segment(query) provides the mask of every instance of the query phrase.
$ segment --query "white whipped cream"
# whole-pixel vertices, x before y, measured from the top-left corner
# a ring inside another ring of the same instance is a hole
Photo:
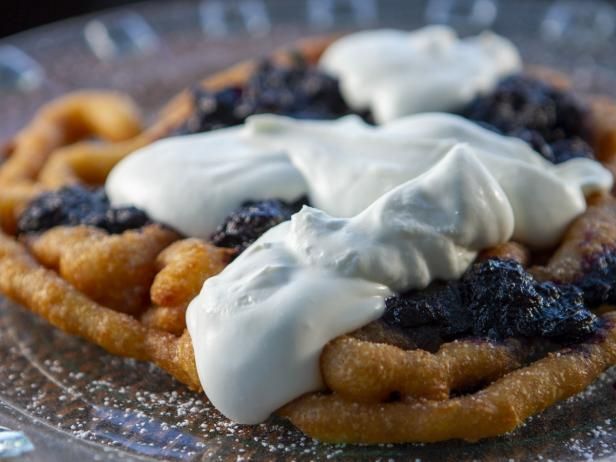
[[[584,194],[611,188],[612,175],[596,162],[581,158],[553,166],[521,140],[497,135],[459,117],[446,114],[418,114],[378,127],[372,127],[353,116],[334,122],[302,121],[268,115],[252,117],[243,127],[161,141],[143,149],[121,162],[110,175],[106,187],[113,204],[131,204],[141,207],[153,217],[193,236],[207,237],[225,216],[245,200],[277,197],[292,201],[307,192],[315,209],[306,207],[289,221],[269,231],[217,276],[207,280],[200,295],[192,301],[187,313],[187,323],[192,339],[200,378],[211,402],[227,416],[241,423],[258,423],[280,406],[303,393],[322,387],[318,358],[324,345],[337,336],[351,331],[381,316],[388,293],[424,287],[435,279],[456,279],[467,269],[479,250],[513,238],[537,247],[554,244],[571,221],[585,209]]]
[[[343,97],[349,106],[358,111],[370,109],[378,123],[383,123],[412,113],[435,111],[448,111],[458,109],[478,95],[493,89],[500,78],[521,69],[521,60],[516,48],[509,40],[490,32],[485,32],[475,37],[459,39],[453,29],[445,26],[430,26],[411,32],[387,29],[357,32],[343,37],[328,47],[321,58],[320,65],[325,71],[339,78]]]
[[[585,195],[593,192],[609,190],[612,184],[612,175],[597,162],[589,159],[575,159],[556,165],[544,159],[527,144],[517,138],[501,136],[459,116],[442,113],[425,113],[406,117],[380,127],[368,125],[353,115],[334,123],[317,121],[300,121],[277,116],[259,116],[249,119],[246,126],[247,134],[259,148],[272,150],[285,149],[293,164],[300,170],[308,185],[311,205],[334,216],[348,217],[359,213],[382,195],[397,186],[422,174],[435,166],[455,143],[467,143],[482,164],[494,177],[505,192],[516,217],[513,238],[533,247],[544,247],[556,244],[571,221],[586,209]],[[444,194],[453,194],[449,191],[439,191]]]
[[[291,164],[284,151],[255,148],[254,144],[243,141],[240,128],[229,128],[205,133],[164,139],[139,150],[124,159],[113,169],[106,182],[106,191],[113,205],[132,205],[142,208],[155,220],[168,224],[186,235],[208,239],[225,217],[247,200],[279,198],[292,202],[306,193],[306,186],[302,176]]]
[[[447,279],[459,277],[475,257],[479,249],[508,240],[513,230],[513,212],[502,189],[466,145],[456,145],[426,173],[387,193],[361,213],[349,219],[334,218],[319,210],[305,207],[291,219],[266,233],[217,276],[207,280],[199,296],[191,302],[187,312],[187,325],[193,342],[199,375],[208,397],[218,410],[234,421],[251,425],[263,421],[276,409],[302,394],[322,388],[319,359],[322,348],[328,341],[380,317],[384,309],[384,298],[393,290],[424,286],[435,277]]]
[[[599,190],[608,190],[612,181],[611,175],[597,162],[586,159],[576,159],[557,165],[550,164],[521,140],[495,134],[455,115],[436,113],[409,116],[381,127],[372,127],[353,115],[336,121],[301,121],[275,116],[255,116],[243,127],[167,139],[152,144],[124,159],[111,173],[105,186],[113,205],[134,205],[143,209],[153,218],[170,225],[187,235],[208,238],[225,217],[246,200],[276,198],[292,201],[307,193],[313,205],[333,216],[350,217],[360,212],[385,193],[430,169],[458,142],[468,143],[477,157],[499,181],[516,212],[514,238],[533,246],[545,246],[555,243],[571,220],[585,209],[584,194]]]

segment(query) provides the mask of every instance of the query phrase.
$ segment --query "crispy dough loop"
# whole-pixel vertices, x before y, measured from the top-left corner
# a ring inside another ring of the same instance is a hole
[[[0,292],[36,313],[57,327],[69,333],[77,335],[104,348],[111,353],[154,362],[194,390],[201,390],[194,362],[194,357],[190,344],[190,339],[187,333],[178,339],[169,333],[148,328],[131,316],[97,304],[64,280],[52,270],[45,269],[30,256],[24,247],[8,236],[0,233]]]
[[[58,148],[87,137],[94,136],[111,141],[120,141],[136,136],[141,130],[140,116],[136,107],[128,97],[112,91],[84,91],[72,93],[54,100],[41,108],[29,124],[13,140],[11,154],[0,170],[0,185],[7,185],[22,181],[35,180],[51,153]]]
[[[64,147],[85,138],[96,137],[109,141],[104,144],[97,144],[96,150],[101,151],[110,150],[115,153],[122,147],[128,148],[127,142],[116,145],[115,143],[135,137],[141,132],[141,122],[138,110],[130,98],[119,93],[110,91],[80,91],[63,96],[42,107],[27,126],[16,135],[7,148],[7,158],[0,168],[0,225],[4,231],[12,234],[16,232],[17,217],[26,205],[37,195],[51,187],[56,187],[75,181],[59,180],[62,172],[66,177],[66,172],[54,167],[59,161],[54,160],[56,153]],[[58,181],[51,181],[48,173],[45,177],[48,181],[39,181],[39,172],[47,169],[58,171]],[[102,170],[96,179],[109,172]],[[92,161],[88,161],[88,165],[98,165]]]
[[[186,326],[185,316],[187,307],[185,304],[181,306],[173,306],[169,307],[163,306],[153,306],[146,310],[141,317],[141,322],[146,326],[165,331],[177,336],[181,335],[184,331]]]
[[[87,226],[65,227],[56,227],[40,235],[28,237],[26,242],[37,259],[46,266],[59,272],[64,279],[95,301],[116,310],[131,314],[136,314],[144,310],[149,303],[149,290],[156,273],[156,259],[158,254],[178,237],[176,233],[159,225],[149,225],[141,229],[125,231],[121,234],[110,235],[105,231]]]
[[[306,434],[323,441],[365,443],[434,442],[452,439],[462,439],[470,441],[503,434],[512,430],[530,416],[540,412],[556,402],[580,392],[593,382],[599,374],[616,362],[616,312],[603,315],[604,327],[594,339],[580,345],[554,353],[527,366],[509,373],[479,392],[443,401],[417,399],[413,398],[395,402],[362,403],[349,401],[337,394],[309,394],[283,407],[278,413],[288,418]]]
[[[387,400],[393,393],[408,397],[419,397],[436,400],[447,400],[452,390],[473,386],[485,381],[491,381],[520,366],[524,353],[520,343],[514,340],[499,344],[476,340],[466,341],[454,341],[442,345],[438,352],[434,354],[418,349],[406,351],[395,346],[381,343],[372,343],[345,336],[334,340],[325,347],[321,357],[321,369],[325,384],[340,396],[346,399],[361,402],[381,402]]]
[[[197,296],[206,279],[217,274],[224,269],[234,252],[230,249],[220,248],[196,238],[189,238],[174,243],[160,253],[156,261],[158,272],[152,284],[150,293],[152,302],[160,306],[169,307],[184,306]]]
[[[544,280],[552,280],[564,282],[571,282],[581,275],[584,262],[594,255],[612,249],[616,249],[616,199],[611,196],[594,197],[593,203],[583,214],[575,220],[566,233],[561,244],[545,266],[534,266],[529,270],[536,278]]]
[[[67,185],[79,183],[85,183],[91,185],[102,185],[112,168],[121,160],[129,154],[153,141],[146,133],[129,140],[113,143],[80,142],[57,149],[49,159],[40,172],[39,182],[47,188],[54,189]]]
[[[132,152],[168,135],[190,114],[192,102],[187,98],[188,94],[182,94],[167,107],[158,121],[146,130],[129,139],[123,139],[115,142],[107,143],[84,141],[60,147],[54,151],[42,168],[38,177],[38,181],[47,188],[58,188],[69,184],[84,183],[91,185],[100,185],[104,183],[108,175],[116,164]]]
[[[219,273],[227,264],[234,252],[233,250],[217,247],[195,238],[189,238],[175,242],[161,252],[156,259],[156,268],[158,272],[155,277],[150,289],[151,302],[159,306],[153,306],[144,313],[141,319],[145,325],[163,330],[179,336],[185,329],[185,315],[187,306],[199,293],[206,279]]]

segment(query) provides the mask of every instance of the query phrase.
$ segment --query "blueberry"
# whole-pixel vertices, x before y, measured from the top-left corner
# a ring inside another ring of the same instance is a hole
[[[240,124],[243,120],[236,115],[235,108],[239,103],[241,96],[241,89],[238,87],[229,87],[218,92],[210,92],[200,87],[192,88],[191,94],[194,105],[194,110],[184,124],[178,128],[174,134],[180,135],[203,132],[223,128]]]
[[[579,341],[597,330],[599,319],[588,310],[585,304],[583,290],[573,285],[558,285],[554,283],[536,281],[519,263],[509,260],[490,259],[473,265],[459,281],[435,282],[426,289],[390,297],[386,302],[386,310],[382,320],[391,325],[405,329],[426,325],[438,325],[443,338],[450,339],[466,336],[484,337],[499,340],[509,337],[542,337],[565,342]]]
[[[248,116],[263,113],[273,113],[298,118],[321,119],[333,119],[349,113],[349,109],[342,98],[337,80],[314,67],[308,65],[302,59],[295,59],[290,65],[284,66],[267,61],[261,62],[243,87],[229,87],[217,92],[210,92],[200,87],[193,89],[192,94],[195,109],[186,122],[176,130],[175,134],[187,134],[207,131],[241,124]]]
[[[307,201],[303,198],[294,203],[289,203],[276,199],[247,202],[230,214],[209,239],[216,245],[222,247],[234,248],[238,253],[244,250],[269,229],[289,219]]]
[[[525,76],[515,75],[503,79],[491,93],[480,96],[462,110],[462,115],[503,134],[518,137],[526,141],[538,152],[551,162],[558,163],[577,157],[594,158],[594,153],[589,144],[590,134],[588,111],[570,92],[557,89],[544,82]]]
[[[464,301],[473,318],[472,334],[499,339],[515,336],[532,337],[543,337],[572,341],[582,339],[597,329],[597,318],[585,307],[582,290],[570,285],[557,285],[551,282],[538,282],[516,261],[491,259],[472,266],[462,279],[461,286]]]
[[[389,296],[385,301],[386,307],[383,319],[388,325],[409,329],[427,325],[440,325],[442,336],[450,336],[460,333],[465,333],[471,328],[472,318],[469,311],[465,309],[457,281],[447,282],[436,281],[424,290],[412,291],[402,295]]]
[[[239,111],[245,116],[260,113],[273,113],[302,118],[333,119],[350,112],[342,98],[337,80],[315,68],[307,65],[303,60],[295,60],[294,64],[287,67],[277,66],[268,61],[264,61],[257,69],[245,86],[241,105]]]
[[[97,227],[112,233],[120,233],[128,229],[137,229],[151,222],[145,212],[134,207],[112,207],[103,189],[90,189],[76,185],[64,187],[56,191],[43,193],[34,199],[21,214],[18,221],[18,233],[25,233],[42,232],[56,226],[66,226],[87,225]]]
[[[600,253],[591,256],[583,262],[583,275],[574,283],[583,291],[586,304],[593,308],[597,307],[603,304],[616,304],[616,251],[612,250]]]

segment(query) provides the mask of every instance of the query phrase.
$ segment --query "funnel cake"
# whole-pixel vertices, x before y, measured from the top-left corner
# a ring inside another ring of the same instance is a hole
[[[144,129],[137,110],[128,97],[111,92],[82,92],[66,95],[43,107],[9,145],[6,159],[0,167],[0,292],[66,332],[80,336],[114,354],[153,362],[195,391],[201,391],[191,340],[185,326],[185,309],[209,277],[219,274],[241,249],[221,248],[206,240],[183,236],[159,223],[148,222],[117,227],[120,218],[103,228],[95,216],[93,225],[73,223],[66,216],[48,228],[24,228],[23,211],[42,194],[65,187],[101,186],[114,165],[134,150],[166,136],[185,132],[194,122],[198,92],[243,87],[258,65],[248,61],[202,81],[198,90],[184,91],[170,102],[154,124]],[[495,259],[518,262],[537,280],[604,288],[601,293],[585,292],[599,317],[594,333],[576,341],[555,342],[545,338],[481,338],[465,335],[445,336],[429,323],[408,329],[380,320],[331,341],[321,353],[320,366],[326,389],[300,397],[277,411],[305,433],[323,441],[365,443],[404,442],[433,442],[456,438],[472,441],[509,432],[529,417],[562,400],[583,390],[616,361],[616,316],[611,307],[616,255],[616,199],[607,194],[590,197],[588,210],[575,220],[556,249],[539,254],[513,241],[481,252],[477,261]],[[597,159],[616,173],[616,106],[608,98],[588,98],[592,143]],[[333,39],[321,38],[297,43],[293,50],[277,52],[272,59],[280,65],[292,65],[298,57],[312,66]],[[550,70],[532,68],[529,72],[556,88],[566,88],[566,79]],[[109,205],[102,204],[104,216],[115,213]]]

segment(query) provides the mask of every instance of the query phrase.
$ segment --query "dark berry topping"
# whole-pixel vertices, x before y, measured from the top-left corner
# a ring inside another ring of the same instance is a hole
[[[300,118],[328,119],[335,118],[350,112],[341,95],[337,79],[325,74],[315,67],[307,65],[302,59],[295,61],[294,65],[287,67],[276,66],[269,61],[263,61],[244,88],[241,104],[237,109],[241,116],[246,117],[253,114],[264,113],[275,113]]]
[[[200,87],[196,87],[192,89],[192,98],[194,102],[194,110],[190,116],[176,132],[177,135],[184,134],[198,133],[227,127],[237,125],[244,121],[236,115],[235,109],[240,102],[242,91],[240,87],[229,87],[217,92],[209,92]]]
[[[416,291],[411,291],[401,295],[392,296],[386,299],[386,309],[383,319],[390,325],[406,329],[414,329],[420,326],[435,325],[440,326],[440,336],[451,337],[468,332],[471,327],[471,315],[465,308],[457,281],[447,282],[436,281],[425,289]]]
[[[538,282],[516,261],[491,259],[483,263],[473,265],[465,275],[462,282],[463,297],[469,310],[473,316],[473,335],[486,335],[493,338],[502,338],[514,336],[535,337],[544,337],[568,340],[579,340],[594,332],[597,326],[597,318],[585,306],[581,290],[571,285],[557,285],[551,282]]]
[[[386,311],[383,318],[389,324],[404,328],[412,328],[429,324],[438,325],[442,336],[450,339],[468,335],[496,339],[519,336],[526,337],[543,337],[566,342],[578,341],[597,331],[599,319],[586,308],[582,291],[573,285],[560,285],[550,282],[537,282],[517,261],[490,259],[472,266],[460,280],[446,283],[438,282],[425,289],[391,297],[386,300]]]
[[[269,229],[289,219],[306,203],[307,199],[303,198],[296,202],[290,203],[275,199],[259,201],[250,201],[245,203],[226,218],[223,224],[218,227],[216,231],[211,237],[211,241],[216,245],[222,247],[234,248],[239,252],[243,251]]]
[[[592,308],[605,304],[616,305],[616,250],[602,253],[596,255],[584,262],[583,267],[583,276],[577,280],[575,284],[583,291],[586,304]]]
[[[90,189],[80,186],[67,186],[57,191],[44,193],[33,200],[21,215],[18,221],[18,233],[25,233],[41,232],[57,226],[66,226],[87,225],[101,228],[111,233],[120,233],[126,230],[139,228],[149,223],[149,219],[145,212],[134,207],[112,207],[103,189]]]
[[[302,60],[296,59],[292,65],[286,66],[276,65],[269,61],[262,61],[244,87],[229,87],[217,92],[210,92],[199,87],[192,90],[195,109],[192,115],[178,130],[176,134],[196,133],[241,124],[250,114],[271,113],[300,118],[323,119],[333,119],[349,113],[349,109],[343,100],[336,79],[325,74],[316,68],[308,65]]]
[[[462,111],[462,115],[502,134],[518,137],[526,141],[538,152],[551,162],[560,163],[575,157],[595,158],[593,151],[588,143],[590,136],[588,110],[571,93],[557,89],[541,81],[526,76],[517,75],[508,77],[501,81],[493,92],[477,98]]]

